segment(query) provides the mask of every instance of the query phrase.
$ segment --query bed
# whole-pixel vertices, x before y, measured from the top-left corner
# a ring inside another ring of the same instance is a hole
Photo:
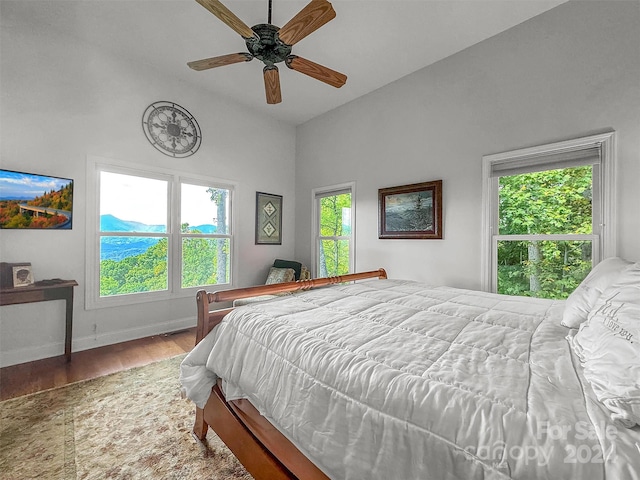
[[[202,440],[210,425],[256,479],[517,479],[562,478],[634,480],[640,478],[640,265],[615,259],[600,263],[567,301],[514,297],[388,278],[383,270],[338,277],[212,293],[198,292],[197,344],[181,364],[181,380],[184,390],[197,406],[194,433]],[[277,292],[279,298],[232,309],[210,310],[210,304]]]

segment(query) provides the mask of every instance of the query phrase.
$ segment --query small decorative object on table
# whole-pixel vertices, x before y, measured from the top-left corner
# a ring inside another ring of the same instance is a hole
[[[26,262],[14,263],[0,262],[0,288],[4,289],[8,289],[32,285],[34,281],[33,275],[31,267],[31,263]]]
[[[15,266],[12,268],[13,272],[13,286],[16,287],[28,286],[34,283],[33,275],[30,264],[23,266]]]

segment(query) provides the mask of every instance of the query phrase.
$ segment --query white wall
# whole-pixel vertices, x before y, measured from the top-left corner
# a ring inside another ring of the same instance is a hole
[[[57,277],[77,280],[81,286],[75,289],[74,314],[74,351],[195,325],[195,300],[191,298],[159,303],[88,311],[84,309],[85,243],[85,200],[87,196],[86,171],[89,155],[205,175],[237,182],[237,281],[238,286],[262,283],[274,258],[294,258],[294,220],[291,214],[283,219],[284,238],[281,246],[254,246],[255,191],[284,195],[284,209],[292,208],[294,196],[295,129],[158,73],[151,66],[132,63],[53,31],[34,27],[3,4],[1,42],[1,136],[0,159],[2,168],[71,178],[75,180],[73,229],[69,231],[1,230],[0,259],[7,262],[31,262],[36,280]],[[0,307],[0,366],[62,354],[64,341],[64,303],[58,302]],[[148,143],[141,126],[142,114],[148,105],[159,100],[174,101],[186,108],[195,116],[203,132],[203,142],[197,154],[184,159],[173,159],[160,153]]]
[[[612,129],[618,133],[618,255],[640,261],[640,188],[640,5],[637,1],[576,1],[563,5],[304,124],[297,129],[296,190],[296,258],[311,264],[311,189],[356,180],[356,271],[385,267],[390,276],[470,288],[480,288],[481,162],[483,155],[589,135]],[[379,240],[377,230],[378,188],[443,179],[444,240]]]
[[[564,5],[294,129],[156,72],[151,66],[131,63],[52,31],[33,27],[3,6],[0,45],[0,164],[4,168],[75,178],[74,230],[63,232],[0,230],[0,260],[10,262],[31,261],[36,279],[59,277],[77,279],[73,349],[85,349],[195,324],[193,299],[91,311],[84,310],[84,279],[86,164],[89,155],[212,175],[238,183],[238,285],[260,283],[274,258],[296,258],[310,265],[311,189],[351,181],[357,181],[357,271],[384,266],[391,276],[473,288],[480,287],[481,157],[486,154],[562,140],[614,128],[618,135],[619,255],[640,261],[640,189],[636,188],[640,175],[640,54],[640,8],[637,1],[577,1]],[[437,179],[444,179],[444,240],[377,240],[377,188]],[[64,304],[60,302],[0,307],[0,366],[62,354],[64,338]],[[152,101],[172,100],[192,111],[203,129],[203,145],[195,156],[177,161],[163,155],[148,144],[141,128],[141,114]],[[254,246],[255,190],[284,195],[284,209],[295,214],[285,216],[283,246]]]

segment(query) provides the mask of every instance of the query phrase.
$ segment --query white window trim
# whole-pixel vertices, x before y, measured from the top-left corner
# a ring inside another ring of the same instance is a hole
[[[85,306],[87,310],[106,308],[179,298],[192,297],[203,287],[179,288],[180,282],[175,279],[180,277],[180,262],[176,256],[181,254],[181,233],[172,229],[173,219],[179,218],[180,212],[179,188],[173,188],[176,182],[188,183],[229,189],[231,193],[230,206],[231,215],[230,266],[230,283],[216,286],[222,288],[233,288],[237,262],[235,251],[236,214],[234,205],[238,187],[236,182],[152,166],[93,156],[88,156],[87,172],[85,262]],[[167,291],[155,292],[145,292],[128,295],[120,295],[101,298],[99,294],[99,270],[98,247],[96,235],[100,213],[99,208],[99,176],[101,167],[120,173],[160,179],[170,179],[168,192],[169,208],[167,223],[168,227],[167,235],[170,243],[176,245],[173,250],[177,253],[168,262],[169,287]]]
[[[314,279],[317,275],[317,258],[318,250],[319,228],[318,223],[319,217],[317,196],[329,195],[333,192],[344,190],[350,190],[351,194],[351,235],[348,237],[335,237],[336,239],[345,238],[350,238],[349,263],[349,272],[355,272],[355,264],[356,222],[356,210],[355,206],[356,190],[356,182],[348,182],[340,184],[312,189],[311,195],[312,203],[312,220],[311,224],[312,252],[312,257],[311,274]]]
[[[496,163],[502,163],[510,161],[517,161],[524,157],[544,157],[558,152],[600,146],[601,156],[601,163],[599,171],[601,191],[600,232],[592,236],[585,236],[590,240],[594,240],[594,262],[616,255],[617,249],[617,239],[616,216],[617,198],[615,193],[616,175],[615,167],[616,153],[615,131],[544,145],[484,156],[482,168],[482,179],[483,183],[482,200],[481,277],[481,288],[485,291],[496,291],[495,278],[496,273],[494,265],[497,254],[494,247],[495,238],[493,228],[496,223],[498,215],[498,204],[494,200],[497,196],[498,183],[496,178],[491,177],[492,165]],[[568,238],[564,236],[558,236],[557,240],[581,240],[580,236],[573,235]],[[513,240],[516,236],[508,236]],[[549,235],[544,239],[551,239]]]

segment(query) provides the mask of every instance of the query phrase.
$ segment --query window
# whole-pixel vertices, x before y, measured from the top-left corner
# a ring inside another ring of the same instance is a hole
[[[615,226],[613,222],[613,133],[483,157],[484,205],[483,229],[484,233],[483,287],[487,290],[504,294],[562,299],[567,297],[601,259],[615,254]]]
[[[355,208],[353,201],[354,184],[346,184],[322,189],[314,190],[314,235],[315,265],[314,276],[319,277],[342,275],[353,271],[354,259],[354,252],[353,229],[355,222],[354,216]]]
[[[181,214],[180,219],[181,257],[181,288],[198,287],[206,285],[230,283],[230,258],[231,238],[230,217],[231,219],[230,204],[231,190],[228,188],[216,187],[206,184],[196,184],[180,182]]]
[[[186,178],[175,172],[135,169],[116,164],[95,162],[95,194],[90,199],[93,215],[88,215],[87,256],[87,308],[125,304],[190,295],[198,288],[210,285],[226,285],[231,283],[232,231],[232,204],[233,186],[202,178]]]

